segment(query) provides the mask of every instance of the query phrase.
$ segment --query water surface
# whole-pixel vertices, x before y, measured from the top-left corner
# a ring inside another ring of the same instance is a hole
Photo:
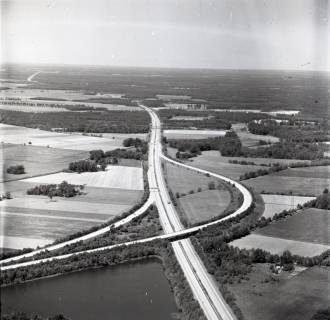
[[[96,269],[73,273],[57,277],[48,278],[8,287],[1,288],[1,295],[2,313],[8,313],[15,310],[24,312],[28,314],[38,314],[45,317],[57,314],[62,314],[72,319],[82,320],[103,319],[125,320],[136,319],[152,320],[173,319],[173,314],[178,310],[175,303],[174,298],[160,263],[155,260],[150,260]]]

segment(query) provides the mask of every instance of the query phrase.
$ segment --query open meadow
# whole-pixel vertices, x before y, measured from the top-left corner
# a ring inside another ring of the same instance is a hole
[[[0,182],[5,181],[14,180],[46,174],[53,172],[57,172],[67,168],[69,163],[71,162],[85,159],[89,157],[88,152],[53,148],[48,148],[29,145],[0,144],[0,164],[3,169],[0,174]],[[23,163],[25,170],[25,174],[16,175],[12,174],[8,174],[6,170],[11,166],[22,165]]]
[[[5,170],[1,176],[0,193],[10,192],[13,199],[0,201],[0,248],[13,249],[21,249],[25,247],[33,247],[46,245],[61,237],[101,224],[126,211],[139,201],[143,193],[143,173],[140,161],[130,160],[123,161],[123,165],[117,166],[108,166],[106,171],[78,173],[60,172],[68,167],[70,162],[89,158],[89,152],[65,149],[51,148],[29,145],[1,144],[1,162],[4,168],[20,164],[24,165],[26,173],[22,175],[7,174]],[[61,183],[64,179],[73,184],[85,185],[82,195],[71,198],[64,198],[56,197],[51,200],[44,196],[31,196],[26,194],[27,190],[39,184]],[[33,133],[40,130],[9,126],[9,131],[20,132],[24,137],[24,132],[32,130]],[[121,135],[116,139],[109,138],[104,140],[121,144],[124,139],[125,135]],[[46,134],[59,143],[57,136],[67,136],[60,134],[48,132]],[[103,139],[79,135],[80,141],[92,139]],[[92,149],[100,145],[92,144],[88,147]],[[105,143],[106,151],[109,143]],[[44,133],[41,135],[46,139]]]
[[[287,239],[283,239],[276,237],[265,236],[258,234],[252,233],[252,234],[236,240],[230,243],[232,246],[237,247],[241,249],[256,249],[258,248],[269,252],[273,254],[281,254],[285,251],[288,250],[293,254],[302,256],[311,257],[319,255],[324,252],[330,249],[330,245],[326,245],[313,243],[309,242],[298,241]]]
[[[265,227],[258,229],[255,233],[261,235],[299,241],[329,245],[330,247],[330,210],[325,210],[313,208],[308,208],[300,211],[296,214],[273,222]]]
[[[314,197],[293,196],[283,195],[261,194],[261,196],[263,200],[265,205],[265,209],[262,216],[266,218],[272,218],[276,213],[280,213],[284,210],[288,210],[295,209],[298,205],[302,205],[307,202],[312,200],[316,198]]]
[[[221,157],[220,152],[215,150],[205,151],[201,155],[197,157],[192,159],[191,165],[201,169],[208,170],[215,173],[226,176],[233,179],[238,180],[240,176],[244,174],[251,171],[256,171],[264,167],[256,165],[247,165],[233,164],[228,162],[230,158],[225,157]],[[240,158],[240,160],[247,160],[244,158]]]
[[[308,178],[293,176],[276,175],[270,174],[271,175],[262,176],[244,181],[244,185],[245,184],[251,187],[256,191],[260,193],[283,194],[288,194],[310,196],[317,196],[321,194],[325,188],[328,188],[330,184],[330,180],[326,177],[322,178]]]
[[[169,163],[165,163],[165,172],[169,188],[172,192],[183,214],[185,219],[191,224],[199,223],[221,215],[229,206],[231,202],[231,195],[226,186],[222,185],[219,189],[217,188],[220,182],[216,179],[204,175]],[[214,184],[214,189],[210,190],[209,183]]]
[[[203,221],[206,221],[215,217],[220,217],[223,212],[227,209],[231,201],[230,193],[226,190],[208,190],[196,193],[187,195],[177,200],[182,209],[186,217],[191,224],[199,223]]]
[[[330,249],[330,217],[329,210],[324,210],[312,208],[306,208],[299,211],[295,214],[273,222],[266,226],[253,231],[253,233],[240,239],[234,240],[231,244],[240,248],[250,249],[255,248],[259,248],[274,254],[278,254],[288,250],[292,253],[297,255],[310,257],[318,255],[325,251]]]
[[[229,286],[230,291],[234,294],[237,303],[243,313],[246,320],[276,320],[280,319],[301,320],[310,320],[315,313],[320,309],[328,306],[330,290],[329,287],[330,269],[326,267],[321,267],[315,266],[292,276],[292,274],[284,272],[278,276],[274,276],[280,281],[271,281],[271,275],[268,264],[253,264],[253,270],[248,276],[249,280],[234,284]]]
[[[223,136],[227,133],[226,132],[225,130],[208,130],[178,129],[167,129],[169,130],[164,130],[164,136],[168,139],[202,139],[210,137],[218,137]]]
[[[115,188],[131,190],[143,190],[143,169],[141,168],[124,166],[118,166],[108,165],[105,171],[76,173],[63,172],[31,178],[25,179],[26,182],[37,184],[58,184],[64,181],[66,181],[71,184],[78,185],[85,185],[89,187],[108,188]]]
[[[124,139],[136,136],[133,134],[124,134],[108,133],[101,137],[83,135],[78,133],[59,133],[46,131],[42,130],[9,125],[4,124],[0,124],[0,135],[2,143],[21,144],[54,148],[87,151],[98,149],[102,149],[106,151],[118,148],[123,148],[122,144]],[[139,136],[144,137],[147,135],[138,135]]]

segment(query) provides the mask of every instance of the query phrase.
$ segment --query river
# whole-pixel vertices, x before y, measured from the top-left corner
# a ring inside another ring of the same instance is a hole
[[[174,319],[173,315],[178,311],[168,282],[163,272],[162,266],[156,259],[125,264],[111,267],[107,267],[68,274],[61,276],[42,279],[22,284],[1,288],[1,295],[2,313],[9,313],[15,310],[24,312],[29,315],[38,314],[44,317],[52,316],[56,314],[62,314],[74,320],[91,320],[96,319],[127,320],[136,319],[151,320]]]

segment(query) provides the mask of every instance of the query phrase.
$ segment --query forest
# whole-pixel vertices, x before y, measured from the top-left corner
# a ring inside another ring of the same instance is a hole
[[[149,117],[147,113],[142,111],[104,111],[70,112],[29,113],[16,111],[0,110],[0,122],[8,124],[51,131],[53,129],[60,129],[65,132],[83,132],[100,133],[104,132],[119,133],[146,133],[149,129]]]

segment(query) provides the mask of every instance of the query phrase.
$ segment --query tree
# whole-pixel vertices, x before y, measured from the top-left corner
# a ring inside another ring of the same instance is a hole
[[[215,183],[212,181],[208,183],[208,186],[209,190],[215,190]]]

